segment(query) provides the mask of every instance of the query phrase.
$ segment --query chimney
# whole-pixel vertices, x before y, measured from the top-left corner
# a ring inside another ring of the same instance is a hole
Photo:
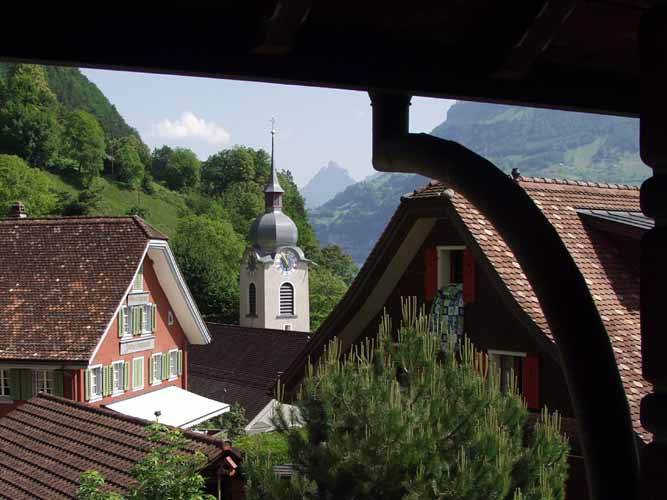
[[[10,217],[13,218],[20,219],[27,218],[27,214],[26,214],[24,205],[21,201],[17,201],[11,205],[10,212]]]
[[[511,172],[511,175],[514,180],[517,180],[521,178],[521,174],[518,168],[513,168]]]

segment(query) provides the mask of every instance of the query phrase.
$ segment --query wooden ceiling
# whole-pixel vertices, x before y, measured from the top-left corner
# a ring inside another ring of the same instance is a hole
[[[409,2],[318,1],[302,0],[267,1],[245,0],[214,9],[193,9],[177,11],[109,11],[92,14],[72,14],[62,11],[14,12],[15,23],[6,22],[0,32],[0,59],[167,73],[364,90],[382,89],[418,95],[513,103],[637,116],[639,108],[639,91],[637,42],[640,17],[654,2],[622,0],[611,1],[541,0],[537,1],[445,0],[416,0]]]

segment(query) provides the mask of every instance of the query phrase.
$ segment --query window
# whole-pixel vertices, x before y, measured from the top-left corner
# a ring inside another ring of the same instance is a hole
[[[112,394],[118,394],[124,392],[125,388],[125,363],[122,361],[112,362]]]
[[[438,247],[438,289],[442,288],[447,285],[457,283],[455,284],[463,283],[463,256],[465,247]]]
[[[33,370],[34,392],[36,394],[42,392],[49,394],[53,394],[54,390],[54,374],[52,370]]]
[[[103,397],[103,381],[102,366],[98,366],[90,368],[89,373],[90,385],[89,383],[90,390],[89,399],[95,399]]]
[[[280,315],[294,315],[294,289],[292,284],[288,283],[283,283],[280,288]]]
[[[163,378],[162,375],[163,371],[162,362],[162,353],[157,353],[152,356],[152,379],[151,384],[159,384]]]
[[[178,350],[169,351],[169,379],[174,379],[178,377],[178,354],[179,356]]]
[[[518,353],[511,353],[500,351],[489,351],[488,355],[491,366],[498,370],[500,378],[500,387],[503,392],[507,392],[514,381],[518,392],[522,393],[522,378],[523,361],[526,354]]]
[[[133,358],[133,390],[138,390],[143,388],[144,384],[144,357]]]
[[[254,283],[250,283],[248,291],[248,298],[249,310],[248,314],[251,316],[257,316],[256,309],[256,287]]]
[[[133,290],[136,291],[143,291],[143,263],[142,263],[135,277],[133,285]]]
[[[0,369],[0,397],[12,397],[11,391],[10,378],[9,380],[10,374],[10,370],[6,369]]]
[[[130,322],[129,313],[130,309],[126,306],[122,306],[119,312],[118,318],[118,322],[119,336],[122,337],[130,334]]]

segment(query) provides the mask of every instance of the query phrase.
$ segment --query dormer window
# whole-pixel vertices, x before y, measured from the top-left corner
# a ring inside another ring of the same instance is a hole
[[[133,284],[133,291],[143,291],[144,286],[143,273],[143,263],[142,263],[135,277]]]

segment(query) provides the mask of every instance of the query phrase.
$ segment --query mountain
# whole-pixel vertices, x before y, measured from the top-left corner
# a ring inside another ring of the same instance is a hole
[[[113,139],[130,135],[139,136],[136,130],[129,126],[117,110],[95,84],[89,81],[78,68],[68,67],[43,66],[49,86],[56,95],[57,99],[64,107],[72,110],[81,109],[90,113],[99,121],[105,133],[106,139]],[[9,63],[0,63],[0,81],[5,83],[14,65]]]
[[[507,173],[517,167],[523,175],[630,184],[639,184],[650,174],[649,169],[641,163],[639,155],[639,120],[635,119],[540,109],[466,102],[458,102],[449,109],[446,121],[432,131],[432,135],[456,141],[490,160]]]
[[[362,264],[391,216],[399,204],[401,196],[428,182],[426,178],[412,174],[381,173],[370,177],[363,181],[353,184],[338,194],[331,200],[320,207],[309,211],[310,221],[322,246],[336,244],[342,247],[346,253],[350,255],[357,264]]]
[[[333,161],[329,161],[327,165],[321,168],[317,173],[306,185],[301,191],[305,199],[307,209],[319,207],[349,186],[355,183],[354,179],[350,175],[348,171]]]
[[[562,178],[630,184],[638,184],[651,173],[641,162],[638,151],[639,121],[633,119],[479,103],[458,102],[449,109],[446,120],[431,132],[436,136],[457,141],[493,162],[508,174],[512,168],[518,168],[523,175]],[[319,240],[324,244],[339,244],[359,265],[363,262],[400,201],[401,195],[425,184],[428,180],[417,175],[384,173],[374,175],[363,181],[352,185],[319,208],[310,211],[310,218]]]

